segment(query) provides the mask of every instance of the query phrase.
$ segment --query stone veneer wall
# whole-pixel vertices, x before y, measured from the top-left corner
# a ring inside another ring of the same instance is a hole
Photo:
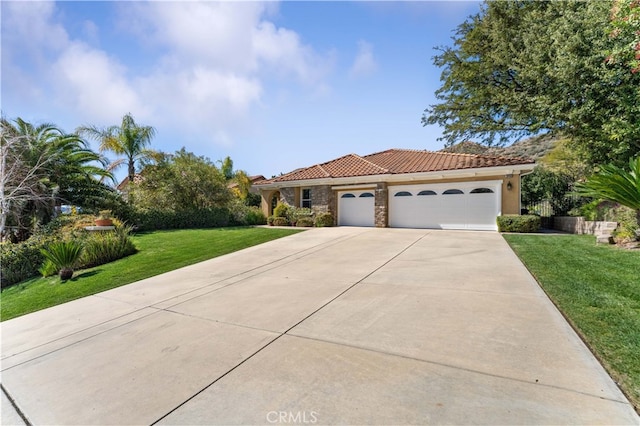
[[[311,194],[312,199],[311,200],[312,208],[316,213],[325,212],[330,212],[334,213],[336,209],[332,207],[335,203],[334,197],[334,192],[329,185],[323,185],[321,186],[316,186],[312,187]]]
[[[289,187],[285,188],[281,188],[279,189],[280,195],[280,200],[289,205],[294,206],[295,204],[295,188]]]
[[[387,184],[384,182],[378,183],[375,192],[375,210],[374,223],[376,227],[382,228],[386,228],[388,225],[388,191]]]

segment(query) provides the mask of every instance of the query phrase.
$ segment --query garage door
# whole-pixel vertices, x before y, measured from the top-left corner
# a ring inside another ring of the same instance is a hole
[[[361,190],[359,191],[350,191],[338,192],[338,224],[342,226],[374,226],[374,212],[375,198],[373,190]]]
[[[458,229],[487,230],[497,230],[496,217],[500,214],[501,182],[497,181],[483,182],[469,182],[453,184],[413,185],[389,187],[389,223],[391,227]]]

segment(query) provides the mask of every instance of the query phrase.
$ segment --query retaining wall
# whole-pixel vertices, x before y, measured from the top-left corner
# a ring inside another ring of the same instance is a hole
[[[553,223],[554,229],[575,234],[590,234],[594,235],[599,239],[608,239],[612,233],[618,226],[618,222],[592,221],[588,221],[583,217],[577,217],[555,216]]]

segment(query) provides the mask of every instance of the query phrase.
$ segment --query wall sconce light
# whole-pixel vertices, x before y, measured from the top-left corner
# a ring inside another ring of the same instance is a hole
[[[511,191],[513,187],[513,186],[511,182],[512,181],[508,181],[507,185],[506,186],[507,190]]]

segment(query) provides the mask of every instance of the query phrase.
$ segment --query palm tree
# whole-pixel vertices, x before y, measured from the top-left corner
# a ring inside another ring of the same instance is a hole
[[[599,172],[589,178],[584,182],[576,185],[576,190],[579,194],[591,197],[612,201],[635,210],[639,226],[640,224],[640,156],[629,159],[629,170],[624,169],[611,164],[602,166]]]
[[[94,139],[100,142],[99,150],[102,152],[108,151],[127,157],[124,159],[118,159],[111,164],[109,170],[114,170],[126,161],[128,168],[128,177],[130,182],[133,182],[135,175],[135,163],[140,160],[153,158],[154,151],[146,149],[155,135],[156,131],[152,126],[139,126],[129,112],[122,118],[122,122],[120,126],[116,125],[101,129],[94,126],[84,126],[77,129],[78,133]]]
[[[82,204],[79,197],[80,189],[90,188],[95,189],[100,185],[96,177],[105,178],[111,175],[100,166],[104,164],[103,157],[89,149],[84,141],[76,134],[67,134],[52,124],[48,123],[34,125],[19,118],[11,121],[3,117],[0,120],[1,129],[0,194],[0,235],[2,234],[8,218],[12,217],[19,228],[27,229],[29,221],[45,222],[53,215],[54,207],[64,201]]]

